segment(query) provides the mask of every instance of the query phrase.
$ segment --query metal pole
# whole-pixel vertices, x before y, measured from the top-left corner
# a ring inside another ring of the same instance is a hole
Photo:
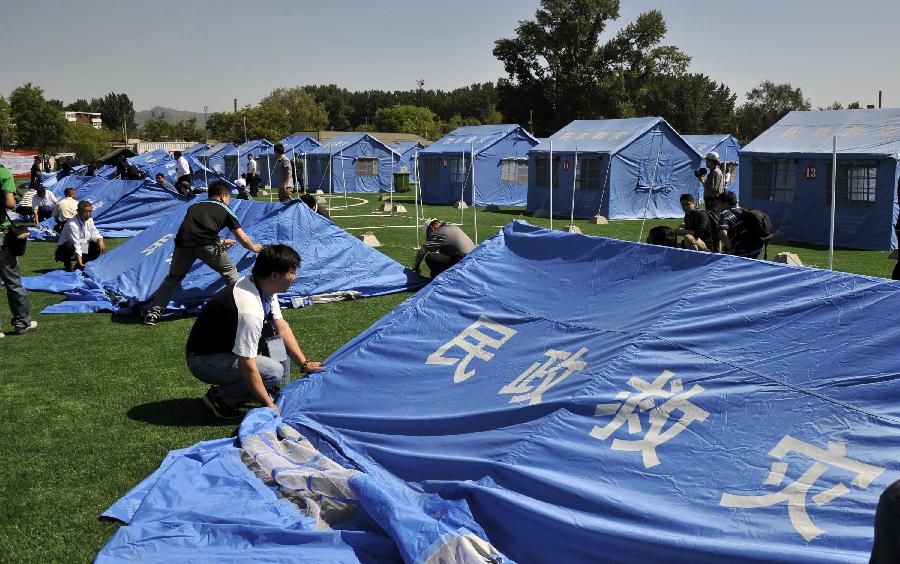
[[[647,201],[645,205],[638,242],[642,242],[643,238],[644,227],[651,197],[652,193],[652,189],[655,184],[659,161],[659,158],[661,150],[661,145],[657,153],[656,161],[653,175],[650,186],[648,188],[648,194]]]
[[[474,164],[475,160],[474,145],[474,141],[471,145],[471,171],[472,193],[472,201],[474,232],[475,237],[474,244],[478,245],[477,210],[476,196],[475,187],[475,177]]]
[[[304,168],[303,166],[304,178],[303,187],[305,191],[309,191],[308,174],[308,169],[307,152],[303,152],[304,162]]]
[[[339,153],[339,159],[341,163],[342,169],[341,173],[344,201],[344,209],[348,209],[347,198],[347,194],[345,174],[345,163],[342,156],[342,147]]]
[[[553,230],[553,151],[552,138],[550,141],[549,168],[548,166],[549,175],[550,197],[549,211],[550,225],[550,229]]]
[[[571,204],[570,217],[570,226],[574,226],[574,213],[575,195],[576,181],[579,174],[578,163],[578,149],[576,145],[574,161],[573,187],[572,192]],[[583,181],[583,177],[581,180]]]
[[[333,207],[331,202],[333,189],[333,148],[329,146],[329,181],[328,202],[328,206],[329,210]]]
[[[837,166],[837,139],[835,135],[833,139],[832,172],[831,193],[830,239],[829,254],[829,270],[833,270],[833,262],[836,218],[836,188]]]
[[[390,153],[391,165],[390,192],[389,193],[389,202],[392,216],[394,212],[393,199],[393,195],[395,187],[394,182],[394,165],[393,152]]]
[[[461,152],[461,158],[460,158],[463,170],[463,175],[461,180],[460,209],[460,226],[464,225],[464,209],[462,206],[464,203],[464,196],[465,180],[467,175],[465,173],[465,152]]]
[[[415,217],[416,245],[417,249],[420,245],[419,228],[420,223],[419,216],[419,194],[418,196],[420,178],[419,180],[418,157],[418,150],[416,150],[413,157],[414,177],[416,180],[414,195]]]

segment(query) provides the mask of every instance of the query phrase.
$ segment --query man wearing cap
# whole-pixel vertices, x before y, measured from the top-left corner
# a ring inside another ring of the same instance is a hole
[[[720,167],[720,162],[718,153],[714,151],[710,151],[705,158],[706,167],[709,173],[703,174],[697,174],[697,178],[702,184],[704,188],[704,205],[707,210],[712,209],[713,201],[723,192],[725,187],[724,180],[724,175]]]
[[[426,241],[417,252],[414,260],[413,269],[419,274],[422,260],[424,259],[429,269],[432,278],[453,266],[476,247],[470,238],[458,227],[435,218],[431,218],[425,223]]]

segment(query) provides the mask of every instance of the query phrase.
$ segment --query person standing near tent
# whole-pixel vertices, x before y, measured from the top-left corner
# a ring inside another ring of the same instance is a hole
[[[55,261],[63,262],[66,272],[72,271],[72,262],[75,261],[75,267],[80,270],[84,269],[86,263],[99,257],[106,249],[102,236],[96,227],[92,218],[93,204],[87,200],[81,200],[77,206],[77,214],[70,220],[66,222],[61,232],[55,254]]]
[[[229,207],[231,192],[230,186],[222,180],[213,181],[208,190],[208,199],[191,205],[175,237],[175,247],[169,272],[157,291],[143,318],[144,325],[154,325],[160,320],[162,312],[172,296],[180,287],[182,281],[194,263],[198,259],[217,272],[225,279],[228,287],[233,287],[238,281],[237,271],[226,250],[235,244],[235,239],[220,240],[219,233],[225,226],[232,231],[242,246],[253,252],[259,253],[262,249],[261,245],[253,243],[243,230],[239,221]]]
[[[286,202],[290,200],[292,196],[294,187],[290,161],[285,154],[283,143],[276,143],[274,147],[274,152],[276,156],[276,160],[272,174],[272,187],[278,189],[279,197],[279,202]]]
[[[175,151],[174,156],[176,160],[176,177],[177,175],[176,185],[185,182],[187,186],[191,186],[191,172],[189,164],[187,160],[183,155],[181,151]]]
[[[5,236],[8,230],[12,228],[12,223],[5,212],[15,209],[15,200],[16,188],[14,178],[9,170],[0,163],[0,194],[3,198],[3,218],[0,222],[0,280],[4,284],[11,314],[11,323],[16,335],[24,335],[37,329],[37,322],[31,319],[29,308],[28,293],[21,283],[21,275],[17,257],[7,248]],[[5,334],[0,331],[0,339],[5,338]]]
[[[41,184],[41,157],[38,155],[36,155],[32,166],[30,172],[31,173],[29,187],[32,189],[34,189]]]
[[[258,193],[258,185],[260,179],[258,173],[258,164],[251,152],[247,154],[248,159],[246,176],[246,180],[250,196],[252,197],[256,197]]]
[[[705,158],[707,171],[704,175],[701,169],[696,175],[698,179],[704,187],[704,203],[705,209],[710,210],[714,203],[713,201],[725,190],[724,175],[720,167],[719,154],[714,151],[710,151]]]
[[[458,227],[435,218],[431,218],[425,225],[426,233],[426,241],[417,252],[413,264],[413,269],[420,274],[420,266],[423,258],[428,266],[432,279],[459,262],[476,247],[470,238]]]
[[[299,254],[288,245],[276,244],[263,248],[254,264],[251,276],[241,278],[234,287],[226,287],[210,299],[193,325],[185,348],[187,366],[195,377],[211,386],[202,399],[217,417],[234,418],[242,416],[239,408],[246,402],[255,400],[279,413],[275,403],[279,388],[290,380],[290,359],[307,372],[321,370],[321,363],[309,360],[302,351],[289,325],[282,317],[277,295],[287,291],[296,278],[296,271],[301,261]]]

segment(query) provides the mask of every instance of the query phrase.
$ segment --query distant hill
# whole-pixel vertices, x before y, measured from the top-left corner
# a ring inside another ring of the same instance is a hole
[[[166,107],[157,106],[151,109],[135,113],[135,122],[140,127],[147,121],[152,118],[154,113],[158,117],[164,114],[165,120],[171,123],[176,123],[180,121],[196,118],[198,127],[202,128],[205,127],[205,115],[201,112],[194,112],[178,110]]]

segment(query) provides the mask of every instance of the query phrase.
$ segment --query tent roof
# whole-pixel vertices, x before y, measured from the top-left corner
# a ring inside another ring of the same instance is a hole
[[[121,155],[127,158],[135,156],[135,153],[129,148],[125,147],[116,149],[104,155],[97,160],[98,163],[115,164],[113,160]]]
[[[215,156],[221,152],[233,149],[235,145],[231,143],[223,142],[215,145],[204,151],[200,152],[197,156],[202,158],[206,158],[210,157]]]
[[[554,152],[573,152],[577,151],[599,153],[615,153],[626,146],[646,132],[660,124],[670,129],[674,134],[679,135],[662,117],[641,117],[637,118],[598,120],[575,120],[549,137],[531,150],[538,152],[549,152],[551,143]],[[686,146],[695,152],[695,148],[685,141]]]
[[[224,153],[224,156],[237,156],[239,155],[243,156],[250,152],[260,148],[264,151],[274,146],[272,143],[264,139],[257,139],[248,141]]]
[[[456,153],[469,152],[474,145],[475,152],[478,153],[492,146],[517,130],[537,143],[536,139],[518,124],[498,124],[494,125],[464,126],[454,130],[420,152],[426,154]]]
[[[889,157],[897,159],[900,155],[900,108],[880,109],[829,110],[811,111],[792,111],[742,149],[742,153],[809,154],[832,154],[833,138],[837,136],[837,149],[839,153]]]
[[[313,155],[329,155],[352,146],[366,138],[390,152],[399,157],[399,153],[392,149],[376,138],[367,133],[355,132],[345,134],[336,136],[325,143],[309,151],[308,154]]]
[[[421,151],[425,146],[421,143],[417,141],[399,141],[390,145],[390,148],[401,154],[404,154],[417,148]]]
[[[704,156],[710,151],[727,139],[732,139],[735,144],[740,147],[739,141],[730,134],[717,133],[719,134],[693,135],[682,135],[683,138],[702,155]],[[729,154],[729,158],[737,159],[737,154],[733,155]],[[724,159],[724,154],[719,156]]]

